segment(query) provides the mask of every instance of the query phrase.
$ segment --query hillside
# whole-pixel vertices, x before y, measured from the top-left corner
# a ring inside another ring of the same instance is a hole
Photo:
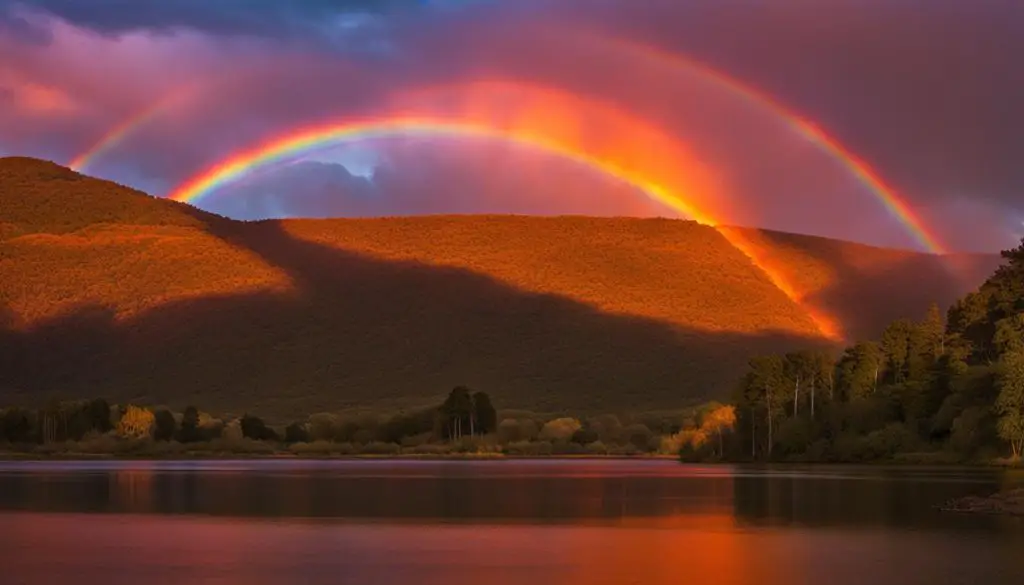
[[[388,408],[411,407],[435,401],[457,383],[488,390],[502,407],[595,412],[673,408],[730,391],[745,361],[755,353],[824,344],[804,310],[790,300],[715,230],[685,221],[617,218],[482,216],[235,222],[32,159],[0,159],[0,401],[39,402],[51,396],[96,396],[182,406],[192,401],[214,411],[251,410],[274,418],[349,407]],[[770,258],[782,265],[809,301],[838,315],[852,336],[873,335],[893,317],[922,315],[931,301],[947,304],[982,280],[998,259],[985,256],[962,259],[953,273],[936,257],[803,236],[748,231]]]

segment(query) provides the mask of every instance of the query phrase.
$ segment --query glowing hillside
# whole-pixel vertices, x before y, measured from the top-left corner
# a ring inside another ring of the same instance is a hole
[[[459,382],[490,390],[506,407],[609,410],[665,408],[729,392],[739,369],[752,354],[828,343],[804,313],[716,229],[678,220],[572,217],[450,216],[239,223],[76,174],[55,165],[27,159],[0,159],[0,349],[8,356],[0,392],[25,394],[38,401],[50,395],[94,395],[101,388],[112,400],[143,400],[181,405],[192,400],[222,411],[253,409],[284,415],[353,406],[408,407],[432,401]],[[946,303],[977,283],[954,279],[936,257],[803,236],[744,230],[808,297],[842,319],[844,328],[856,336],[874,334],[893,317],[923,315],[929,302]],[[993,257],[976,257],[979,279],[997,262]]]

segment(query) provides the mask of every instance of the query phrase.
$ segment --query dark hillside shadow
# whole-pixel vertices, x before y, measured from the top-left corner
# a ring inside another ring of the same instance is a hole
[[[908,251],[880,250],[864,245],[856,262],[851,256],[851,244],[816,237],[759,230],[760,237],[776,246],[794,248],[835,269],[835,281],[828,287],[808,297],[809,302],[824,309],[845,325],[848,337],[852,340],[876,338],[892,322],[900,318],[923,319],[932,303],[936,303],[944,315],[951,304],[981,284],[1001,263],[1000,255],[960,255],[951,261],[939,256]],[[871,261],[877,255],[878,262]]]
[[[176,301],[127,320],[117,320],[108,308],[85,307],[27,330],[6,329],[1,338],[8,401],[38,403],[50,396],[103,396],[121,402],[130,400],[181,407],[192,402],[210,411],[235,413],[250,410],[277,421],[321,411],[360,406],[385,409],[416,407],[437,401],[454,385],[465,384],[490,392],[501,407],[574,412],[623,412],[681,407],[705,398],[728,396],[750,355],[820,344],[815,340],[779,334],[751,336],[684,329],[650,319],[608,314],[568,298],[526,292],[467,270],[380,259],[294,238],[277,221],[246,224],[218,219],[208,223],[210,231],[229,243],[252,251],[293,278],[295,293],[256,293]]]

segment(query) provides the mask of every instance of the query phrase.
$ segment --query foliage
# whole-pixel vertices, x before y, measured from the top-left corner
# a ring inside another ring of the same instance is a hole
[[[166,409],[162,409],[155,412],[154,417],[154,439],[160,441],[169,441],[175,438],[177,431],[177,423],[172,412]]]
[[[200,432],[200,415],[197,407],[189,405],[184,411],[180,427],[177,434],[178,441],[182,443],[187,443],[198,442],[203,438]]]
[[[128,405],[123,414],[117,426],[117,431],[120,436],[127,438],[147,438],[151,436],[155,422],[155,416],[151,410],[133,405]]]
[[[569,441],[577,431],[583,427],[578,419],[567,417],[557,418],[544,424],[540,431],[539,436],[542,440],[553,441]]]
[[[234,222],[40,161],[0,158],[0,353],[17,356],[0,378],[0,398],[17,397],[37,409],[53,398],[90,396],[100,391],[114,402],[127,403],[141,396],[179,411],[192,401],[216,412],[258,411],[281,426],[315,412],[360,408],[382,411],[423,408],[437,402],[436,388],[466,376],[502,405],[583,416],[672,408],[727,396],[738,370],[756,353],[824,347],[808,317],[714,229],[686,221],[632,218],[442,217]],[[875,335],[893,315],[922,312],[920,289],[946,304],[964,291],[931,258],[815,238],[751,231],[767,258],[778,261],[800,291],[829,291],[828,299],[859,299],[858,291],[885,290],[885,301],[835,301],[834,314],[857,316],[843,325]]]
[[[1020,457],[1024,452],[1024,350],[1017,349],[1003,355],[999,380],[999,392],[995,405],[996,412],[999,416],[997,425],[999,436],[1011,445],[1013,457]]]
[[[32,413],[27,410],[19,408],[10,408],[3,411],[0,417],[0,438],[9,443],[25,443],[32,440]]]
[[[261,441],[276,441],[278,438],[277,433],[271,428],[267,426],[261,418],[247,414],[240,419],[240,425],[243,437],[254,440]]]
[[[1013,456],[1019,456],[1024,448],[1024,240],[1019,248],[1002,253],[1007,260],[978,290],[955,303],[948,313],[948,323],[943,326],[940,312],[934,305],[921,322],[898,318],[883,331],[879,341],[861,341],[845,349],[834,362],[800,354],[770,355],[752,359],[736,395],[737,426],[742,439],[728,455],[733,458],[858,461],[894,458],[923,449],[944,449],[959,459],[991,458],[1008,445]],[[808,409],[808,383],[820,388],[828,380],[828,398]],[[700,432],[688,434],[688,445],[701,445]],[[998,359],[998,368],[989,364]]]

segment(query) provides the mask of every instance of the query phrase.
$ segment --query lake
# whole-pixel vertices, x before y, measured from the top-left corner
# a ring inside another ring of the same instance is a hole
[[[653,585],[685,583],[783,585],[1024,584],[1024,523],[1023,519],[950,515],[934,509],[950,498],[1024,485],[1022,472],[937,468],[692,466],[661,460],[335,461],[249,460],[205,461],[0,462],[0,581],[3,585],[71,583],[86,585],[244,584],[473,585],[540,584]]]

